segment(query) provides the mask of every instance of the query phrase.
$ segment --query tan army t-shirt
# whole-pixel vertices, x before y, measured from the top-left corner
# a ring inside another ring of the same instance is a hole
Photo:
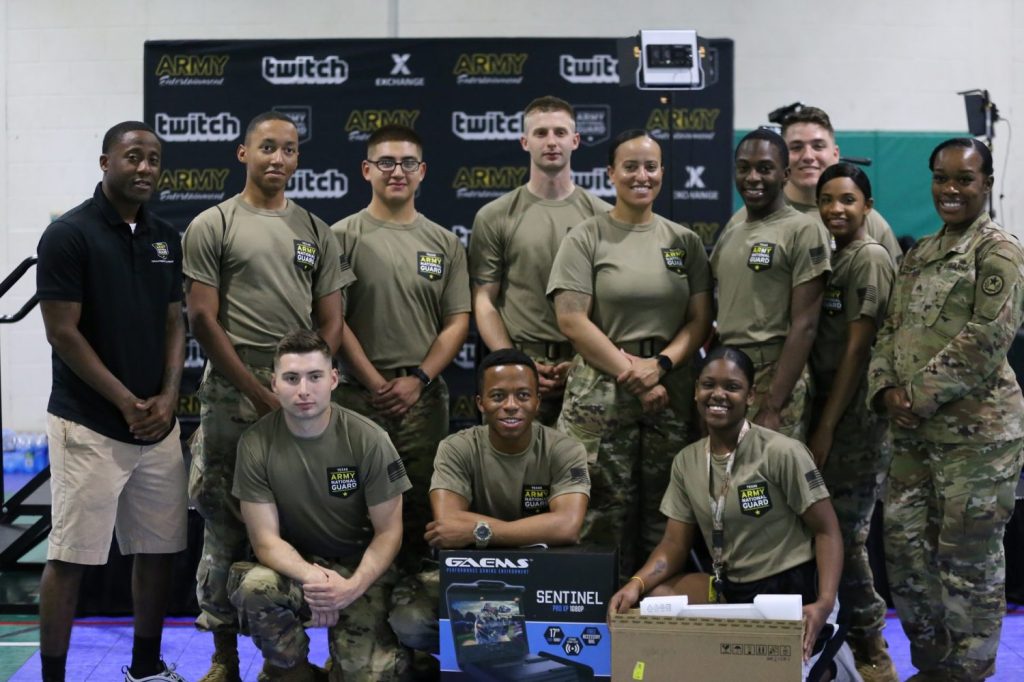
[[[554,258],[560,244],[571,228],[588,218],[609,211],[612,206],[578,187],[566,200],[548,200],[539,198],[522,186],[482,207],[475,218],[469,245],[470,274],[474,284],[500,283],[500,290],[496,305],[510,338],[515,342],[558,342],[566,340],[557,325],[553,309],[545,291]]]
[[[689,300],[692,295],[709,291],[711,287],[710,271],[702,240],[689,228],[656,215],[650,223],[634,225],[617,221],[607,213],[589,219],[574,228],[563,242],[555,259],[547,289],[550,296],[560,289],[592,295],[591,320],[615,343],[635,342],[652,338],[669,342],[685,323]]]
[[[345,291],[345,317],[370,361],[378,370],[418,366],[441,330],[445,316],[470,311],[471,307],[465,248],[453,233],[420,215],[412,223],[405,225],[377,220],[365,209],[340,221],[331,227],[339,243],[343,260],[347,259],[358,280]]]
[[[489,442],[487,425],[468,428],[446,438],[438,447],[430,489],[446,489],[465,498],[473,511],[505,521],[514,521],[529,515],[547,512],[550,500],[567,493],[582,493],[589,497],[590,486],[585,453],[582,445],[557,430],[534,423],[533,438],[528,448],[521,453],[507,454],[496,451]]]
[[[791,207],[786,206],[760,220],[735,223],[721,235],[711,255],[711,266],[718,285],[718,334],[724,344],[739,346],[784,341],[790,326],[790,306],[792,289],[831,271],[829,260],[831,238],[820,221],[813,220]]]
[[[314,301],[349,285],[356,279],[350,269],[342,267],[338,247],[325,223],[289,200],[284,210],[274,211],[254,208],[238,195],[204,211],[190,223],[183,237],[183,274],[188,278],[218,289],[220,301],[218,320],[234,346],[273,352],[279,340],[292,330],[313,328],[312,314]]]

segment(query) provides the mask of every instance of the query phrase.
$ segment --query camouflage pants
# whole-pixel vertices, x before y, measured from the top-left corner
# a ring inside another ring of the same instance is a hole
[[[439,634],[438,611],[440,590],[439,585],[439,570],[435,563],[432,568],[402,578],[392,592],[389,622],[399,641],[405,646],[418,651],[437,653],[439,649]]]
[[[1003,546],[1004,529],[1014,507],[1014,490],[1021,471],[1023,440],[976,444],[944,444],[920,440],[896,439],[885,506],[885,550],[889,581],[897,611],[911,645],[912,662],[919,670],[933,673],[946,680],[979,680],[993,674],[1005,605],[1005,560]]]
[[[278,667],[291,668],[308,659],[309,641],[304,625],[312,616],[303,596],[302,585],[262,565],[249,562],[238,562],[231,567],[229,585],[230,601],[237,609],[242,632],[250,635],[266,661]],[[337,624],[328,629],[328,644],[333,666],[331,679],[372,682],[404,679],[408,665],[407,655],[395,638],[386,621],[389,595],[397,577],[397,571],[392,566],[359,598],[340,612]],[[358,558],[341,561],[331,561],[309,556],[308,560],[332,569],[347,579],[358,566]]]
[[[421,561],[430,555],[430,549],[424,538],[426,524],[433,518],[428,496],[433,470],[433,463],[439,442],[449,434],[449,392],[442,378],[438,377],[422,393],[418,402],[401,418],[382,417],[371,405],[369,392],[348,378],[334,392],[333,399],[343,406],[369,418],[386,430],[403,462],[412,487],[403,497],[403,542],[397,561],[403,572],[419,572]]]
[[[230,603],[226,589],[229,570],[234,562],[249,558],[249,545],[238,502],[231,493],[238,440],[242,433],[259,418],[250,400],[242,395],[228,380],[208,367],[197,394],[201,402],[201,423],[192,444],[192,460],[189,484],[189,495],[204,521],[204,545],[197,571],[197,599],[201,612],[195,623],[199,629],[218,632],[235,632],[237,628],[237,613]],[[248,370],[268,388],[272,372],[270,368],[249,366]]]
[[[564,393],[560,393],[546,397],[541,400],[540,408],[536,420],[543,425],[551,427],[555,427],[561,413],[564,397]],[[541,362],[547,364],[554,362],[540,355],[527,352],[523,351],[535,362]],[[554,361],[555,365],[560,361]]]
[[[806,365],[794,386],[780,413],[781,423],[778,432],[802,442],[806,442],[808,425],[810,417],[811,375]],[[777,368],[778,361],[755,365],[754,402],[748,411],[747,418],[753,421],[768,392]]]
[[[874,577],[870,567],[866,545],[872,515],[886,477],[892,456],[892,447],[887,435],[886,422],[866,408],[866,381],[853,399],[836,429],[833,445],[822,472],[838,519],[843,540],[844,554],[843,570],[839,587],[840,621],[849,626],[848,640],[866,640],[879,634],[884,627],[886,603],[874,589]],[[814,401],[814,424],[824,407],[826,396],[822,395]]]
[[[669,480],[673,457],[691,440],[693,388],[689,368],[674,369],[662,382],[670,396],[669,407],[655,415],[644,415],[639,400],[617,385],[615,379],[588,365],[579,356],[568,378],[562,413],[558,422],[558,429],[582,443],[587,453],[591,488],[590,501],[581,533],[581,541],[618,548],[620,576],[628,576],[643,563],[662,537],[666,523],[660,504]]]

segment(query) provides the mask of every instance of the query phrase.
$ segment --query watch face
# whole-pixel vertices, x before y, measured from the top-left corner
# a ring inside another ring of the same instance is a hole
[[[488,540],[491,536],[491,530],[489,526],[485,524],[480,524],[475,527],[474,532],[474,536],[477,540],[482,541]]]

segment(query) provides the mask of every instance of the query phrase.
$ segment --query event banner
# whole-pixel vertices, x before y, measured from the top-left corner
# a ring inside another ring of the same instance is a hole
[[[371,191],[360,170],[369,135],[381,125],[397,123],[413,127],[423,139],[427,173],[416,200],[417,210],[469,242],[474,215],[484,204],[527,182],[528,157],[521,147],[523,107],[536,96],[551,94],[566,99],[575,107],[581,142],[571,161],[576,184],[613,203],[615,194],[606,172],[608,142],[623,129],[642,128],[662,144],[667,175],[654,210],[670,219],[688,224],[708,241],[731,213],[733,113],[733,41],[715,38],[705,42],[705,89],[698,91],[643,91],[636,88],[636,58],[628,41],[612,39],[461,39],[336,39],[245,41],[150,41],[145,44],[144,115],[163,141],[163,163],[152,208],[183,231],[199,212],[240,192],[246,173],[235,157],[248,120],[267,109],[283,112],[297,124],[300,140],[300,166],[288,185],[288,196],[331,224],[367,206]],[[476,422],[473,377],[478,345],[474,333],[445,375],[451,387],[453,429]],[[181,414],[186,423],[199,413],[193,390],[204,361],[197,342],[190,338]]]

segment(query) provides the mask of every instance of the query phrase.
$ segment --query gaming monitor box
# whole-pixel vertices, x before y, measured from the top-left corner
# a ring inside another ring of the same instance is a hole
[[[587,547],[544,548],[497,550],[447,550],[440,552],[440,660],[443,680],[478,680],[498,682],[575,682],[611,677],[610,639],[606,621],[608,601],[617,589],[617,558],[615,550]]]

